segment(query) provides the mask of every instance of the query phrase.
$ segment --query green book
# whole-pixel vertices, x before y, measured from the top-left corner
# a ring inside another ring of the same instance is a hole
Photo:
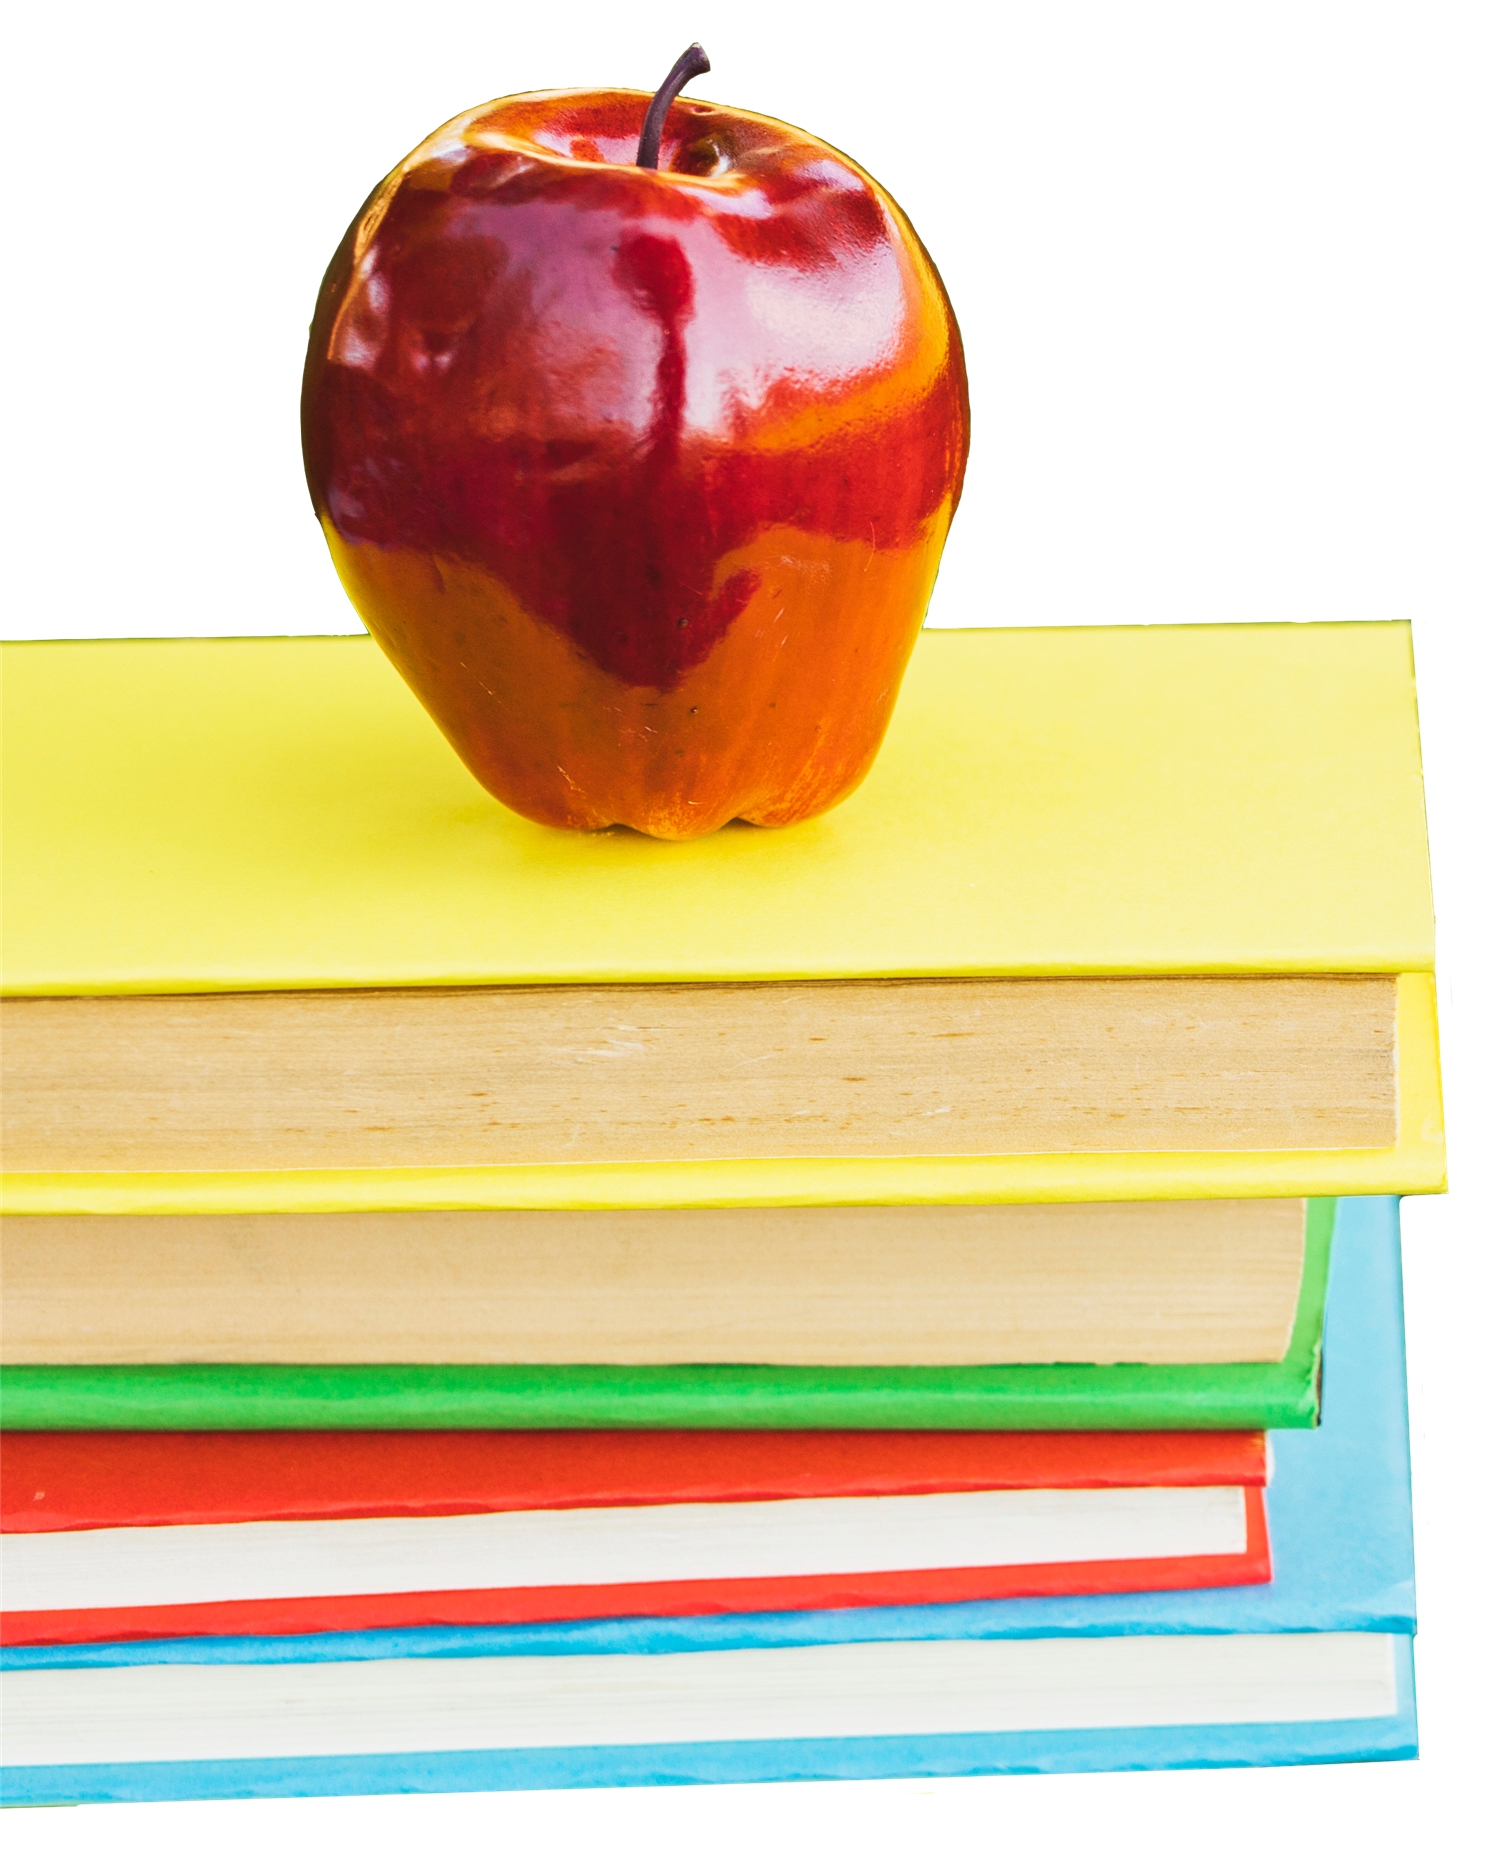
[[[1309,1199],[1302,1285],[1289,1349],[1280,1363],[1171,1365],[1007,1365],[944,1367],[812,1367],[725,1365],[321,1365],[253,1364],[117,1366],[12,1365],[0,1385],[0,1425],[9,1430],[653,1429],[1192,1430],[1311,1427],[1317,1423],[1323,1312],[1336,1201]]]

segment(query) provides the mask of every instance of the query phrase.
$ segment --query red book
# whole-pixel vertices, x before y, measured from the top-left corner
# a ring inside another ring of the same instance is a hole
[[[7,1586],[0,1641],[25,1644],[862,1606],[1014,1596],[1147,1591],[1267,1582],[1271,1574],[1262,1501],[1267,1459],[1261,1434],[578,1432],[8,1434],[0,1438],[0,1517]]]

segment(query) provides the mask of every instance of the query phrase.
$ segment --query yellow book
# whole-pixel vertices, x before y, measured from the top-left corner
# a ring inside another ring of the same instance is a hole
[[[1437,1190],[1444,1172],[1432,978],[1433,938],[1409,629],[1378,624],[931,632],[919,644],[884,751],[861,791],[825,818],[774,832],[736,825],[693,845],[550,831],[515,817],[479,790],[371,642],[361,638],[10,645],[5,651],[4,993],[9,997],[6,1202],[11,1211],[111,1213],[1119,1200]],[[420,1068],[427,1126],[391,1100]],[[779,1049],[771,1065],[743,1049],[764,1030]]]

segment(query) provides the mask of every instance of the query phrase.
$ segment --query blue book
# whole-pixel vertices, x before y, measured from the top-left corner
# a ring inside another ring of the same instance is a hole
[[[1268,1507],[1277,1579],[1270,1585],[1214,1590],[838,1611],[13,1649],[4,1652],[7,1734],[0,1797],[12,1804],[1259,1765],[1406,1758],[1417,1752],[1411,1645],[1415,1624],[1397,1202],[1373,1197],[1339,1202],[1325,1332],[1323,1419],[1318,1430],[1276,1433]]]

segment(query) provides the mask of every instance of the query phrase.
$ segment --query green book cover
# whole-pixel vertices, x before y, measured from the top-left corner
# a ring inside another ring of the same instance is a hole
[[[604,1429],[1204,1430],[1309,1427],[1317,1424],[1323,1315],[1335,1201],[1309,1199],[1302,1287],[1291,1342],[1280,1364],[1030,1365],[865,1368],[716,1365],[268,1365],[12,1366],[0,1386],[0,1424],[9,1430]]]

